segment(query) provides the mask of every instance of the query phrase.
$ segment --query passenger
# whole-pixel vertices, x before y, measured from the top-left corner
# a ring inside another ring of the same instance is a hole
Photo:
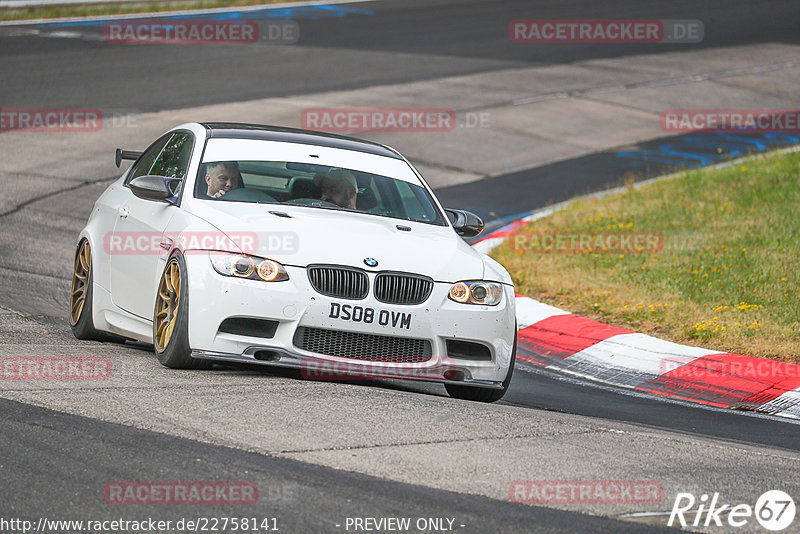
[[[332,203],[344,208],[352,209],[356,209],[357,181],[353,174],[343,169],[335,169],[331,171],[320,180],[321,194],[321,200]]]
[[[237,162],[217,162],[207,164],[205,180],[207,184],[207,196],[214,198],[218,198],[231,190],[243,187],[244,184]]]

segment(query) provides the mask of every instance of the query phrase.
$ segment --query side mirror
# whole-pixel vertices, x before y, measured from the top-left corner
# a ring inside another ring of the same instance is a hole
[[[170,184],[179,180],[179,179],[153,175],[148,175],[135,178],[128,183],[134,195],[141,199],[165,202],[172,204],[177,204],[177,194],[172,191]]]
[[[482,219],[476,215],[468,211],[453,209],[444,209],[454,229],[458,235],[467,238],[474,237],[480,234],[484,228],[484,223]]]

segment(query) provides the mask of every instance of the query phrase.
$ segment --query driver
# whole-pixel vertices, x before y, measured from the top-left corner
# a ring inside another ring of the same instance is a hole
[[[243,180],[239,171],[238,162],[216,162],[207,164],[205,180],[207,184],[207,195],[213,198],[217,198],[232,190],[243,186]]]
[[[334,169],[322,178],[320,182],[321,192],[321,200],[330,202],[344,208],[352,209],[356,209],[357,182],[355,176],[351,173],[342,169]]]

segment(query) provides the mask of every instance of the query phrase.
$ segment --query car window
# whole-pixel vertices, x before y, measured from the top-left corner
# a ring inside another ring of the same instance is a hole
[[[423,221],[430,220],[435,217],[435,210],[432,204],[426,201],[420,194],[424,192],[423,188],[404,182],[395,183],[402,202],[406,212],[407,218],[414,220]]]
[[[173,135],[166,144],[156,159],[150,170],[149,174],[181,179],[185,178],[191,155],[193,145],[191,133],[179,132]]]
[[[133,178],[150,174],[150,170],[154,162],[168,141],[172,136],[172,134],[166,134],[160,138],[147,149],[144,152],[135,163],[127,177],[125,182],[126,186]]]
[[[447,225],[430,193],[423,187],[404,180],[367,172],[315,164],[281,161],[233,161],[215,162],[204,162],[202,167],[195,196],[216,202],[222,201],[295,205],[313,208],[348,210],[367,214],[440,225]],[[202,168],[212,169],[209,184],[206,188],[205,174]],[[229,176],[240,176],[243,187],[236,185]],[[218,173],[221,177],[219,183],[214,179]]]

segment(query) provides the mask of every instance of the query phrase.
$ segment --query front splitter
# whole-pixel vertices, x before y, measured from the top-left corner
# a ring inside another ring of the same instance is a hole
[[[453,365],[431,368],[397,367],[386,367],[361,360],[333,359],[321,358],[298,354],[281,349],[269,347],[249,347],[241,354],[196,350],[191,351],[192,358],[235,363],[242,363],[294,369],[300,369],[302,377],[311,380],[340,380],[344,381],[356,379],[367,380],[406,380],[478,387],[492,389],[503,389],[502,382],[474,379],[468,368]]]

